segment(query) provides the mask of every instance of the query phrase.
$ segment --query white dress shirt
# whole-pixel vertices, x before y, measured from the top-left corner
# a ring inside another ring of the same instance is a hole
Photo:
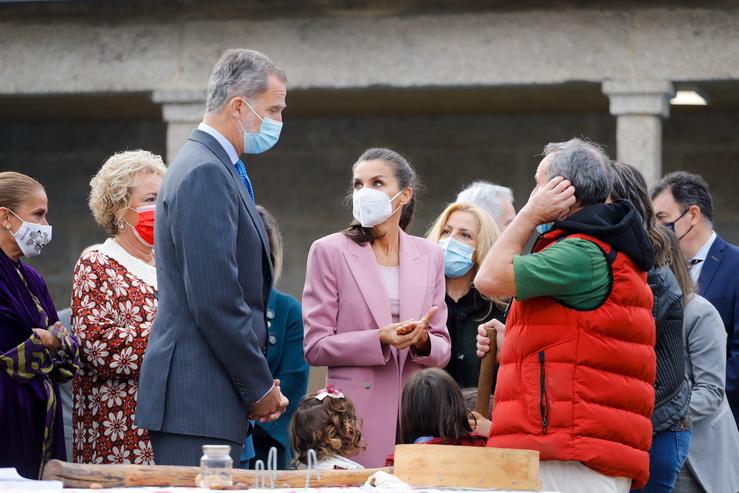
[[[700,262],[694,263],[690,268],[690,273],[693,280],[697,285],[702,269],[703,265],[704,265],[709,252],[717,236],[714,230],[711,235],[705,244],[700,248],[691,261],[691,263],[695,260],[700,260]]]
[[[202,131],[207,133],[215,138],[227,153],[232,163],[235,164],[239,159],[236,149],[232,143],[216,129],[202,122],[198,125],[198,129]]]

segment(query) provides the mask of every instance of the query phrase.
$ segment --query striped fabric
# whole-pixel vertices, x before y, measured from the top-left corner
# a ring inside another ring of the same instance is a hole
[[[52,381],[65,382],[70,380],[77,372],[80,366],[79,347],[77,340],[73,335],[68,335],[59,326],[51,326],[48,330],[61,341],[61,348],[53,358],[44,346],[40,338],[34,333],[25,341],[9,351],[0,355],[0,371],[4,371],[15,381],[21,384],[26,384],[37,378],[41,379],[46,397],[46,414],[44,422],[44,442],[42,448],[42,464],[51,459],[52,451],[53,425],[56,417],[57,401]]]

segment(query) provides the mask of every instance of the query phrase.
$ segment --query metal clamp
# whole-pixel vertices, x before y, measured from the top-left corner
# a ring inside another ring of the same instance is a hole
[[[254,488],[256,489],[260,488],[260,479],[261,481],[261,488],[266,490],[265,466],[264,462],[261,460],[257,460],[255,464],[255,483]]]
[[[317,455],[314,449],[309,449],[307,454],[308,462],[306,470],[306,479],[305,488],[306,490],[310,488],[310,482],[313,471],[315,471],[316,477],[320,482],[320,471],[318,465]]]

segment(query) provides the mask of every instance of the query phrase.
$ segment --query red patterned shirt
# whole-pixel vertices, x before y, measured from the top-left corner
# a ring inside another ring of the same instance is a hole
[[[138,378],[151,327],[157,310],[156,283],[146,282],[123,265],[137,261],[151,269],[141,261],[127,255],[114,240],[109,240],[102,247],[83,256],[75,266],[72,299],[72,327],[80,341],[82,368],[73,384],[73,461],[83,463],[120,463],[153,464],[153,454],[146,430],[134,426]]]

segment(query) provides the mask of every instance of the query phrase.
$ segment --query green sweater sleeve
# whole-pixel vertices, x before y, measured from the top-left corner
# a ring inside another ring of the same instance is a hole
[[[562,240],[540,252],[524,256],[515,256],[513,261],[516,289],[516,299],[523,300],[545,296],[552,297],[562,303],[577,309],[587,310],[599,307],[609,294],[609,269],[605,256],[600,248],[592,242],[574,238]]]

